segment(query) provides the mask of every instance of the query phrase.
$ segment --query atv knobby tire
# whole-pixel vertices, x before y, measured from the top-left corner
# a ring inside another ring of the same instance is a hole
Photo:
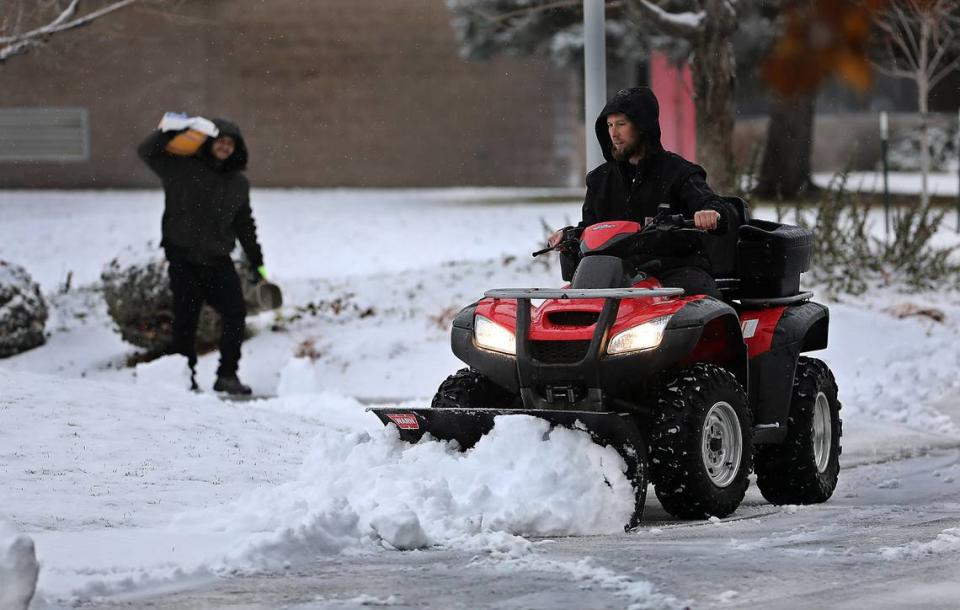
[[[431,408],[516,408],[520,406],[519,397],[498,386],[481,374],[468,368],[464,368],[449,377],[441,383],[431,403]]]
[[[841,406],[837,396],[837,386],[832,373],[825,363],[817,359],[801,357],[797,365],[787,425],[787,433],[783,442],[777,445],[763,445],[758,448],[756,459],[757,484],[764,498],[774,504],[811,504],[824,502],[831,497],[838,481],[841,431],[842,424],[839,414]]]
[[[752,453],[752,417],[745,392],[733,374],[724,368],[709,364],[695,364],[666,379],[660,390],[656,418],[650,434],[649,452],[651,477],[657,497],[666,511],[677,518],[700,519],[711,516],[724,517],[734,512],[744,497],[749,481]]]

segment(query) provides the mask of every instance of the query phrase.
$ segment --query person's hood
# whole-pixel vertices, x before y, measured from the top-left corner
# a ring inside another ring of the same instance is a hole
[[[641,138],[648,146],[648,153],[652,154],[663,150],[661,143],[661,134],[659,122],[659,104],[652,90],[648,87],[636,87],[621,90],[608,101],[595,123],[596,134],[604,157],[607,161],[612,161],[613,157],[611,152],[612,142],[607,129],[606,120],[608,115],[616,113],[624,113],[641,133]]]
[[[235,149],[232,155],[222,163],[221,168],[225,171],[245,171],[248,163],[248,153],[246,145],[238,125],[226,119],[219,118],[215,118],[211,120],[217,127],[219,132],[218,136],[229,136],[233,138],[235,142]],[[204,145],[204,152],[210,158],[216,161],[212,154],[211,148],[214,138],[208,138]]]

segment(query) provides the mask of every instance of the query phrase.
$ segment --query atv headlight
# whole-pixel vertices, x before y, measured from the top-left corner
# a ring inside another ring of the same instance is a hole
[[[516,355],[516,341],[515,334],[485,317],[478,315],[475,316],[474,335],[476,343],[479,347],[511,355]]]
[[[607,347],[607,354],[614,355],[656,348],[661,342],[664,330],[671,317],[669,315],[654,319],[619,333],[610,341]]]

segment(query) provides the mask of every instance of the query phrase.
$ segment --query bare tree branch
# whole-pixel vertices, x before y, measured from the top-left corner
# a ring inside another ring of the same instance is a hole
[[[896,66],[901,58],[905,60],[913,70],[919,70],[919,66],[915,63],[919,50],[915,51],[911,48],[906,40],[897,26],[882,18],[875,18],[875,25],[885,33],[887,34],[886,45],[886,49],[889,61]],[[894,45],[899,48],[900,54],[896,53],[893,48]]]
[[[131,5],[142,0],[118,0],[84,15],[76,16],[78,8],[83,0],[71,0],[70,4],[48,23],[28,31],[0,37],[0,65],[12,57],[44,44],[51,36],[69,30],[85,26],[102,17]]]
[[[930,80],[930,87],[933,88],[947,76],[954,71],[960,70],[960,57],[957,58],[945,65],[941,71],[933,75]]]
[[[874,24],[886,34],[885,45],[886,65],[875,64],[877,69],[892,76],[912,80],[917,87],[917,108],[922,118],[920,132],[920,163],[922,179],[921,201],[924,206],[929,202],[928,176],[930,171],[929,132],[925,117],[928,111],[930,91],[946,76],[960,67],[960,57],[956,57],[944,65],[940,65],[948,53],[960,52],[956,42],[957,33],[960,28],[960,4],[955,0],[889,0],[887,8],[874,16]],[[914,70],[902,70],[899,65],[902,59]]]
[[[54,21],[49,24],[49,27],[56,27],[64,23],[75,14],[77,6],[79,5],[80,0],[72,0],[68,6]]]
[[[897,29],[896,38],[904,44],[905,48],[908,44],[910,48],[905,51],[909,57],[918,57],[921,52],[920,45],[916,38],[914,31],[916,25],[905,13],[902,6],[896,3],[892,5],[893,14],[896,18],[896,25],[892,26]]]
[[[651,20],[657,29],[668,35],[689,40],[699,35],[704,29],[707,15],[705,11],[677,13],[670,12],[647,0],[632,0],[626,4],[635,20],[647,19]]]
[[[910,79],[914,78],[916,72],[913,72],[897,68],[892,68],[876,62],[871,61],[871,66],[875,69],[882,73],[892,77]]]

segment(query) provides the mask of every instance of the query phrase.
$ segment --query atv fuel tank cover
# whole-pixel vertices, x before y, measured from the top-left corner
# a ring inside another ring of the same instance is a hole
[[[581,248],[584,253],[593,252],[601,249],[607,246],[623,237],[637,233],[640,229],[640,224],[632,221],[610,221],[595,224],[588,227],[583,231]]]

